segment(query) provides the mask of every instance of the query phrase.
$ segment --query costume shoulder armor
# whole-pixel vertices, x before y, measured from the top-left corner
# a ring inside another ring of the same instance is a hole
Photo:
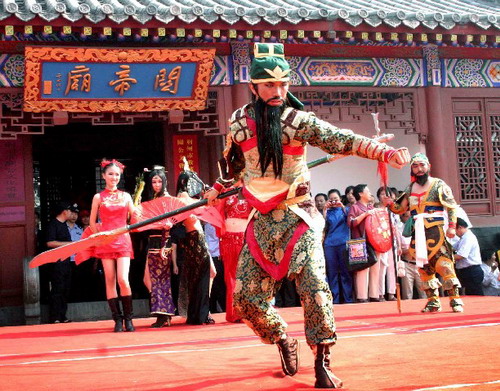
[[[438,188],[438,192],[440,201],[443,205],[444,206],[448,208],[454,208],[458,207],[458,205],[455,200],[451,189],[443,180],[439,179],[438,180],[437,184]]]
[[[235,122],[239,120],[245,116],[245,111],[248,105],[246,105],[234,111],[231,116],[230,120],[230,124]]]

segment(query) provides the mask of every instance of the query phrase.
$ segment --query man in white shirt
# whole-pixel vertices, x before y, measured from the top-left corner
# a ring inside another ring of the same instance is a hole
[[[472,231],[469,230],[467,222],[461,218],[457,218],[457,223],[456,234],[460,239],[452,246],[457,253],[453,256],[456,262],[455,267],[457,276],[460,282],[465,289],[465,295],[484,295],[482,283],[484,275],[481,266],[482,262],[478,240]]]

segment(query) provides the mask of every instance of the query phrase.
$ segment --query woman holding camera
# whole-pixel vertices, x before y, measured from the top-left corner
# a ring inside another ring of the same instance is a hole
[[[333,296],[333,304],[339,304],[341,295],[344,303],[353,303],[352,290],[352,278],[347,268],[345,256],[346,243],[349,238],[349,228],[347,223],[347,219],[349,208],[344,206],[341,200],[341,195],[338,189],[333,189],[328,192],[329,199],[325,205],[325,238],[323,243],[326,262],[327,281]]]

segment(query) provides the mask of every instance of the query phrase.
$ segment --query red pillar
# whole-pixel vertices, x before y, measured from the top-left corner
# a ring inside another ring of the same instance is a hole
[[[458,195],[457,168],[454,133],[450,129],[452,130],[452,120],[450,107],[446,107],[441,87],[427,87],[425,91],[427,110],[428,133],[426,149],[426,153],[432,166],[431,171],[431,176],[438,177],[444,180],[452,189],[455,195]]]

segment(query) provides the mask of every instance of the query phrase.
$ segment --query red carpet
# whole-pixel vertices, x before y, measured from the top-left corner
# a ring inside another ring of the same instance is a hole
[[[295,377],[283,376],[276,346],[262,344],[245,324],[226,324],[223,314],[215,314],[216,325],[186,326],[181,318],[175,317],[171,328],[149,329],[153,319],[136,319],[136,333],[111,333],[112,321],[105,321],[49,325],[8,327],[0,328],[0,390],[51,390],[297,390],[314,389],[313,356],[305,342],[301,308],[287,308],[279,310],[289,325],[289,333],[301,339],[301,368]],[[333,351],[333,370],[344,382],[346,390],[500,390],[500,297],[465,297],[465,314],[453,314],[443,298],[443,313],[423,314],[419,312],[424,300],[402,301],[402,314],[397,313],[395,302],[344,305],[335,306],[339,340]]]

